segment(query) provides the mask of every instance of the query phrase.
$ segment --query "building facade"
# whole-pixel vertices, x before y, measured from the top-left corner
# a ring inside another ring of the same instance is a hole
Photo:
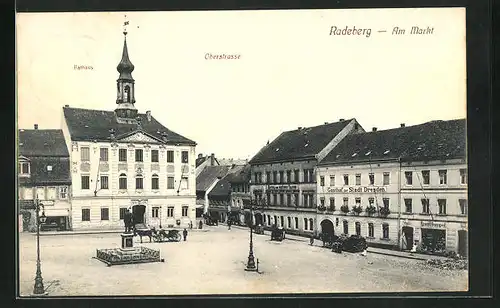
[[[433,121],[418,125],[380,131],[374,131],[348,136],[319,163],[317,169],[318,195],[318,229],[323,232],[348,235],[357,234],[365,237],[371,246],[383,246],[398,249],[409,250],[416,246],[433,251],[452,250],[463,255],[467,255],[467,177],[465,120],[453,120],[449,121]]]
[[[150,112],[139,113],[135,106],[135,81],[131,75],[134,67],[129,58],[125,31],[125,37],[122,58],[117,67],[118,72],[116,109],[112,111],[72,108],[67,105],[63,108],[62,126],[70,156],[73,187],[72,202],[73,229],[112,229],[124,227],[123,217],[127,209],[132,210],[135,223],[153,226],[178,227],[186,227],[195,220],[196,181],[195,176],[195,142],[168,129],[155,119]]]
[[[254,220],[256,224],[261,224],[266,227],[276,225],[284,228],[287,232],[297,234],[317,234],[316,200],[316,194],[317,187],[315,165],[333,148],[344,138],[349,135],[364,131],[355,119],[347,120],[342,119],[338,122],[307,128],[300,127],[296,130],[284,132],[272,142],[264,147],[250,160],[251,172],[250,192],[252,197],[252,207],[254,211]]]
[[[220,179],[208,194],[209,205],[208,210],[210,216],[216,218],[221,222],[226,223],[230,220],[234,224],[240,224],[242,220],[240,216],[243,207],[244,191],[239,192],[240,189],[245,189],[244,183],[237,183],[241,177],[241,173],[244,169],[246,165],[232,165],[227,167],[229,168],[226,175]]]
[[[34,232],[36,228],[35,202],[39,201],[42,206],[43,212],[47,218],[46,223],[41,226],[41,230],[72,230],[71,209],[71,183],[69,154],[67,150],[62,130],[55,129],[41,130],[35,123],[35,129],[21,129],[18,133],[18,154],[18,208],[20,216],[20,231],[29,231]]]
[[[251,168],[249,164],[245,164],[239,172],[232,173],[228,178],[228,182],[230,183],[231,191],[231,207],[237,210],[239,218],[239,224],[249,224],[251,217],[249,211],[245,216],[245,209],[249,209],[251,199],[250,186]],[[233,213],[237,211],[234,209]]]

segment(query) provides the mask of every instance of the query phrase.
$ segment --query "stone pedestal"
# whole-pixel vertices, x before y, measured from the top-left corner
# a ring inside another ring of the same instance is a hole
[[[133,248],[133,237],[134,237],[132,233],[122,233],[121,236],[122,239],[121,244],[121,248],[124,249],[129,249]]]

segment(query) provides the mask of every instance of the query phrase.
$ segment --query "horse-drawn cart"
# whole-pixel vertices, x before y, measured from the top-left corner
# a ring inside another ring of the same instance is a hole
[[[275,227],[277,228],[273,228],[271,232],[271,241],[275,240],[279,241],[283,241],[281,240],[285,239],[285,230],[281,227]]]
[[[264,234],[264,227],[261,225],[256,225],[258,226],[254,226],[253,232],[257,234]]]
[[[157,231],[153,229],[152,235],[153,241],[158,242],[173,242],[171,241],[179,242],[181,239],[181,235],[178,230],[165,230],[161,229]]]

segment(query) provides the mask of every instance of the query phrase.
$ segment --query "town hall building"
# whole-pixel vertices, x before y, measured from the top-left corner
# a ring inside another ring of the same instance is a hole
[[[75,108],[66,105],[63,109],[62,127],[70,155],[72,186],[72,226],[74,230],[87,229],[116,229],[124,226],[123,218],[127,208],[132,211],[135,222],[150,226],[175,227],[188,227],[190,223],[195,221],[196,182],[195,169],[195,142],[168,129],[155,119],[150,112],[139,113],[135,105],[135,81],[132,76],[134,67],[129,58],[125,31],[122,58],[117,67],[118,71],[116,109],[112,111]]]

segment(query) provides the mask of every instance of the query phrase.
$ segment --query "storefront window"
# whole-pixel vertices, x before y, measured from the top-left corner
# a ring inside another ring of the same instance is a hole
[[[361,234],[361,226],[360,222],[356,222],[355,225],[355,227],[356,235],[360,236]]]
[[[343,222],[343,233],[347,235],[348,233],[348,223],[345,219]]]
[[[368,237],[374,237],[374,227],[373,223],[369,223],[368,226]]]
[[[383,239],[389,239],[389,225],[387,223],[383,223],[385,224],[382,224],[382,231]]]
[[[421,229],[422,241],[422,248],[427,251],[433,252],[440,251],[444,251],[446,246],[446,231],[439,229]]]

